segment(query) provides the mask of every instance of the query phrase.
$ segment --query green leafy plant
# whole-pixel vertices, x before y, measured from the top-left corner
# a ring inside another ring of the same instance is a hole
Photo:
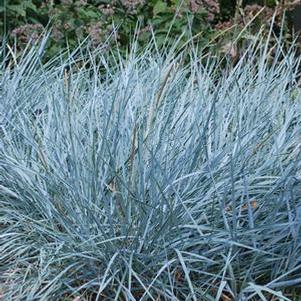
[[[201,1],[186,1],[173,0],[169,1],[157,0],[146,1],[142,0],[87,1],[83,0],[40,1],[35,0],[29,1],[14,0],[8,3],[4,2],[1,6],[1,14],[6,17],[0,25],[4,28],[4,21],[10,40],[16,38],[17,46],[22,49],[34,34],[40,34],[40,28],[52,27],[52,33],[48,49],[49,56],[53,55],[63,49],[68,43],[68,47],[74,47],[88,35],[93,46],[97,46],[106,42],[109,36],[118,28],[118,35],[113,43],[106,45],[110,48],[119,45],[120,51],[126,52],[139,23],[139,43],[143,45],[152,37],[152,31],[158,32],[157,43],[165,43],[167,35],[171,42],[175,37],[184,32],[190,32],[197,33],[203,30],[203,38],[207,42],[212,32],[210,28],[215,16],[219,11],[219,6],[217,2],[205,0]],[[33,24],[39,24],[38,30]]]
[[[32,0],[25,1],[16,0],[3,0],[0,6],[0,35],[4,37],[4,42],[14,46],[20,51],[25,48],[28,42],[37,40],[45,30],[52,29],[52,33],[48,43],[46,60],[68,47],[73,49],[89,35],[90,44],[95,48],[105,43],[107,50],[113,50],[125,55],[129,50],[129,46],[134,38],[143,49],[156,31],[157,43],[159,47],[169,44],[182,35],[189,39],[191,34],[198,37],[197,42],[201,48],[210,42],[216,36],[220,36],[220,41],[216,48],[224,51],[247,25],[248,30],[239,38],[243,42],[256,35],[258,31],[268,31],[272,22],[277,28],[283,28],[282,21],[286,26],[286,39],[291,39],[291,30],[287,19],[283,20],[283,15],[286,10],[291,10],[297,5],[296,1],[287,0],[280,2],[270,1],[263,3],[259,0],[255,3],[241,1],[236,4],[228,0],[176,0],[116,0],[112,1],[98,0]],[[222,35],[225,30],[228,35]]]

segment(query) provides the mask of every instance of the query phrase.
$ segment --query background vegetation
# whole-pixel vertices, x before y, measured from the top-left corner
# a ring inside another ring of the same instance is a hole
[[[279,1],[275,0],[253,1],[209,0],[99,0],[1,0],[0,11],[0,34],[8,38],[9,43],[14,44],[17,49],[22,49],[30,41],[35,41],[46,28],[53,28],[47,50],[47,55],[51,56],[67,46],[73,47],[89,35],[89,42],[94,48],[106,42],[108,49],[119,47],[120,52],[126,52],[135,31],[137,35],[138,44],[144,45],[152,35],[152,29],[156,32],[157,42],[159,46],[169,42],[183,33],[187,36],[198,34],[198,42],[201,46],[205,45],[216,35],[222,37],[221,42],[218,46],[219,50],[224,51],[232,50],[227,45],[230,39],[252,20],[253,31],[249,27],[247,32],[239,38],[244,39],[251,39],[252,32],[256,32],[270,26],[273,14],[277,15],[275,25],[279,25],[285,9],[291,10],[299,3],[292,0]],[[226,29],[228,34],[220,35]]]

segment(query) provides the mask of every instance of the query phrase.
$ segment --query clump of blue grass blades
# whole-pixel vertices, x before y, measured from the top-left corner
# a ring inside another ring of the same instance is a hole
[[[299,63],[292,50],[285,54],[280,42],[272,50],[258,43],[251,46],[235,66],[219,69],[220,60],[203,60],[191,49],[189,64],[184,64],[186,56],[149,47],[141,54],[133,53],[124,58],[107,54],[100,50],[80,56],[71,53],[66,61],[55,60],[42,65],[40,58],[40,49],[29,49],[26,55],[19,58],[10,50],[1,62],[0,149],[0,300],[154,300],[267,300],[273,297],[283,301],[297,298],[291,294],[301,283],[301,176],[300,172],[301,116],[301,94],[296,82]]]

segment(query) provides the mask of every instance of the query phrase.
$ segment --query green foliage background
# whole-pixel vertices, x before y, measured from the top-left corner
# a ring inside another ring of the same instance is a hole
[[[191,0],[47,0],[0,0],[0,35],[18,50],[22,49],[30,42],[37,40],[42,33],[51,28],[52,30],[47,52],[48,56],[52,56],[68,46],[72,48],[89,35],[88,41],[94,48],[107,42],[107,48],[118,47],[121,52],[125,52],[135,33],[139,45],[145,45],[155,31],[158,46],[171,42],[182,34],[188,38],[192,35],[198,35],[198,42],[202,47],[215,36],[226,30],[228,34],[223,42],[225,46],[229,40],[229,34],[233,36],[253,18],[257,19],[255,33],[264,26],[268,27],[274,13],[279,17],[285,9],[292,7],[295,2],[291,0],[287,0],[279,2],[274,0],[238,1],[228,0]],[[223,52],[225,47],[218,45]]]
[[[171,22],[173,22],[171,37],[175,37],[187,29],[189,23],[194,34],[203,30],[208,38],[212,33],[212,23],[205,22],[210,8],[201,5],[197,5],[197,9],[192,12],[190,1],[184,1],[180,9],[178,8],[181,1],[177,0],[165,1],[161,0],[139,1],[100,1],[96,0],[88,1],[74,1],[64,0],[60,1],[22,0],[3,0],[0,7],[1,19],[1,35],[8,33],[11,40],[16,36],[19,36],[18,47],[22,47],[22,43],[27,43],[33,31],[40,31],[48,26],[53,28],[53,32],[51,38],[51,43],[50,52],[57,52],[61,47],[65,47],[67,42],[71,46],[76,44],[88,35],[90,35],[92,45],[96,45],[105,41],[112,32],[113,26],[118,27],[118,33],[117,42],[122,46],[128,45],[130,39],[133,35],[137,23],[139,22],[141,29],[139,33],[139,41],[142,43],[150,38],[151,34],[150,25],[157,31],[158,36],[162,36],[162,41],[169,30]],[[42,24],[38,27],[34,27],[30,24]]]

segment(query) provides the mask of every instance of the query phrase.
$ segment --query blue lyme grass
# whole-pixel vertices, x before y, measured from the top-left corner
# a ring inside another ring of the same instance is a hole
[[[28,49],[23,56],[17,57],[10,48],[1,64],[0,91],[0,299],[9,301],[34,300],[123,300],[128,301],[187,300],[272,300],[297,300],[290,292],[301,286],[301,175],[300,171],[301,131],[301,98],[297,82],[299,61],[295,59],[293,50],[285,53],[280,42],[272,49],[255,42],[234,66],[230,64],[222,68],[220,58],[204,59],[195,49],[177,54],[172,50],[157,50],[152,44],[140,54],[133,50],[125,59],[102,50],[92,51],[83,48],[80,55],[72,53],[65,60],[58,58],[43,64],[40,59],[43,46]]]

